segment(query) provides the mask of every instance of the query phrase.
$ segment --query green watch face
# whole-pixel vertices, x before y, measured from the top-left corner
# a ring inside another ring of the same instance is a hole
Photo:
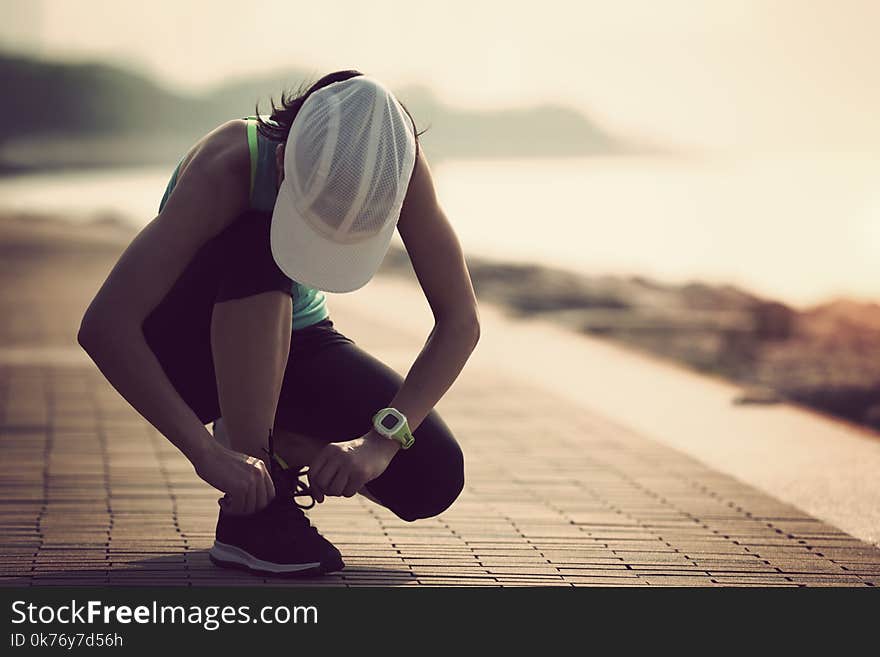
[[[388,412],[378,420],[378,423],[374,426],[381,427],[381,432],[385,432],[387,437],[398,441],[405,450],[414,443],[414,437],[407,427],[405,419],[404,419],[392,412]],[[374,423],[375,423],[381,411],[374,416]]]

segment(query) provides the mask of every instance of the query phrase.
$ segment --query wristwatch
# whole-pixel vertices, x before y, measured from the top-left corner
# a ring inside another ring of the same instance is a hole
[[[408,449],[414,442],[414,437],[409,428],[406,417],[399,411],[392,407],[386,407],[378,411],[372,418],[373,426],[376,432],[385,437],[390,439],[395,440],[401,444],[402,449]]]

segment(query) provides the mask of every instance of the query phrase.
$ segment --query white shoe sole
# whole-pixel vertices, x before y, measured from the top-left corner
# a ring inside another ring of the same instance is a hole
[[[297,564],[283,564],[270,562],[259,559],[239,548],[215,540],[214,544],[209,553],[210,559],[220,566],[241,568],[260,573],[279,574],[302,573],[309,571],[321,572],[321,562],[308,562]]]

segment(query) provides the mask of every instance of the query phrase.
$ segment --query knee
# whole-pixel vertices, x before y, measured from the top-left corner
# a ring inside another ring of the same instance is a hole
[[[393,511],[398,517],[408,522],[434,517],[449,509],[463,491],[465,479],[463,454],[456,443],[453,452],[442,471],[437,473],[437,476],[427,477],[419,494],[414,494],[405,505]]]

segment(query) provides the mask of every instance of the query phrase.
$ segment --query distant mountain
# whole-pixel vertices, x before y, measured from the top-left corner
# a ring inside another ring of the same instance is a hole
[[[144,75],[101,64],[66,64],[19,57],[0,56],[0,88],[4,89],[0,107],[0,143],[28,135],[117,135],[149,131],[184,132],[191,127],[203,101],[171,93]]]
[[[613,153],[625,149],[623,141],[612,136],[583,114],[571,108],[555,105],[546,105],[497,111],[477,111],[454,108],[441,103],[427,87],[405,87],[395,92],[412,113],[420,129],[426,125],[432,126],[424,136],[426,149],[431,148],[448,157],[470,157],[476,155],[485,157],[562,156],[578,156]]]
[[[294,69],[233,80],[200,95],[187,95],[169,90],[145,75],[111,65],[62,63],[0,54],[0,88],[4,89],[0,106],[0,169],[27,166],[125,164],[169,162],[178,158],[194,140],[226,119],[253,114],[259,100],[262,113],[268,113],[270,96],[278,100],[283,91],[320,76]],[[415,86],[394,90],[414,116],[419,129],[429,128],[421,140],[431,158],[586,156],[634,151],[634,146],[612,135],[575,109],[554,105],[494,111],[477,111],[451,107],[439,101],[427,87]]]

